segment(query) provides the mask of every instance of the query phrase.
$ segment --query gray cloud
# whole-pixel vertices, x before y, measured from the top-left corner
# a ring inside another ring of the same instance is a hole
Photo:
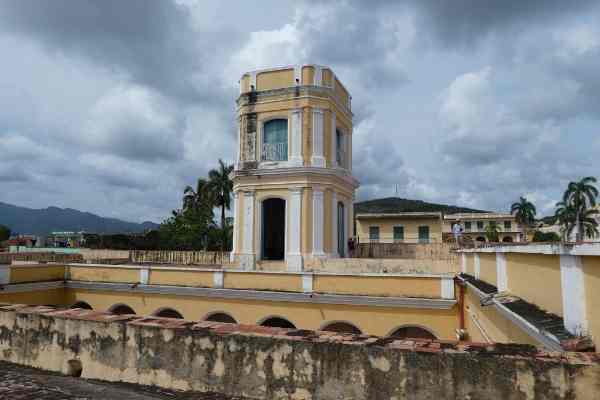
[[[123,218],[159,220],[180,203],[181,189],[207,171],[219,157],[232,160],[235,154],[235,111],[236,83],[242,72],[256,68],[307,62],[330,65],[351,92],[355,115],[354,172],[363,184],[357,198],[395,195],[397,184],[400,195],[501,211],[520,194],[531,196],[546,213],[567,181],[582,175],[599,175],[593,159],[598,150],[598,121],[600,117],[600,12],[595,2],[546,0],[481,2],[477,0],[432,1],[261,2],[261,7],[244,1],[234,5],[187,0],[175,1],[52,1],[10,0],[0,3],[0,45],[3,49],[3,72],[0,76],[0,179],[3,183],[2,200],[37,207],[50,205],[67,206]]]

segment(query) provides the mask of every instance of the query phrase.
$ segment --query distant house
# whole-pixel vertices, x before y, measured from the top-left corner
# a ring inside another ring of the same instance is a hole
[[[452,240],[452,226],[459,221],[464,229],[464,236],[466,240],[486,241],[485,230],[490,223],[496,223],[499,229],[499,236],[501,241],[514,242],[522,240],[522,230],[511,214],[496,213],[456,206],[424,202],[420,200],[415,200],[391,197],[360,202],[354,204],[355,222],[355,234],[359,242],[374,242],[391,243],[395,242],[414,243],[436,243]]]

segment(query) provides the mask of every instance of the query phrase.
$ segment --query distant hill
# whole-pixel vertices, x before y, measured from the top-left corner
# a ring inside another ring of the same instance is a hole
[[[404,199],[404,198],[389,197],[389,198],[376,199],[354,203],[354,210],[355,214],[361,213],[365,214],[415,212],[441,212],[445,214],[462,213],[483,213],[487,211],[442,204],[430,203],[419,200]]]
[[[152,222],[134,223],[112,218],[106,218],[90,213],[68,208],[49,207],[44,209],[33,209],[0,202],[0,225],[8,226],[13,233],[26,234],[32,234],[40,236],[44,236],[53,231],[83,231],[91,233],[134,233],[143,232],[148,229],[156,229],[159,225]]]

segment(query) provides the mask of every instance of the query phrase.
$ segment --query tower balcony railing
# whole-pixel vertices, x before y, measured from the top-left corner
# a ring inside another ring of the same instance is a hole
[[[279,143],[263,143],[262,147],[261,160],[264,161],[286,161],[288,158],[288,146],[286,142],[281,142]]]

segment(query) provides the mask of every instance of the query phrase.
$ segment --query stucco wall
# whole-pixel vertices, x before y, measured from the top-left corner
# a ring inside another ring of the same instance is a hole
[[[600,257],[583,257],[583,267],[585,283],[585,289],[586,307],[587,319],[589,326],[589,333],[597,344],[600,343],[600,318],[597,314],[600,309]]]
[[[418,242],[418,230],[419,226],[429,226],[430,242],[441,242],[442,226],[439,218],[422,219],[400,218],[370,218],[362,217],[356,221],[357,235],[361,242],[369,242],[369,226],[379,226],[380,234],[380,242],[393,242],[393,226],[404,226],[404,237],[406,242],[413,243]]]
[[[560,257],[555,255],[506,253],[506,261],[509,292],[539,306],[543,309],[561,316],[563,315],[560,262]]]
[[[72,373],[81,366],[81,377],[143,384],[183,390],[212,391],[231,396],[242,396],[254,399],[384,400],[395,399],[538,399],[593,399],[600,383],[600,367],[597,355],[571,354],[567,357],[539,352],[530,347],[445,343],[405,340],[383,341],[369,337],[292,330],[257,328],[224,324],[194,323],[164,319],[136,319],[107,315],[80,310],[56,311],[48,308],[0,309],[0,358],[11,362],[64,373]]]
[[[497,287],[497,281],[496,258],[496,253],[481,253],[480,256],[480,279]]]

